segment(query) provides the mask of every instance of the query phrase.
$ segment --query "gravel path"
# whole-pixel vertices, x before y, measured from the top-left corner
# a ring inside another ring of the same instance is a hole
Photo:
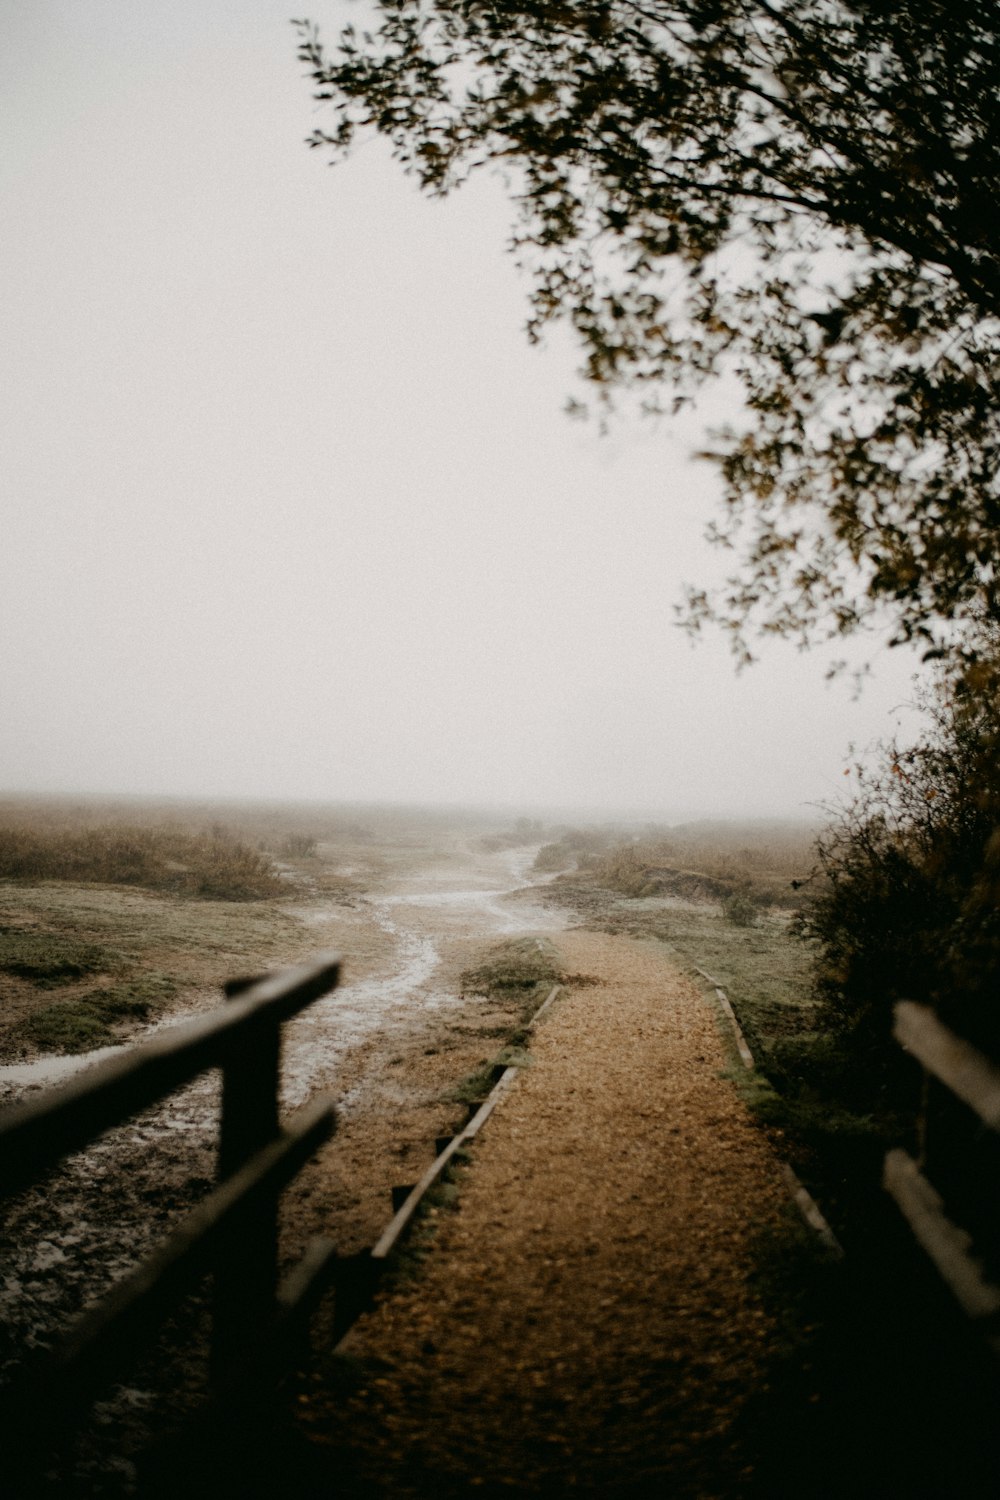
[[[361,1383],[348,1399],[302,1396],[303,1423],[316,1446],[334,1454],[343,1494],[378,1496],[489,1494],[735,1496],[748,1480],[750,1461],[738,1415],[765,1377],[772,1327],[746,1281],[753,1237],[786,1210],[787,1200],[775,1156],[722,1071],[728,1064],[712,1005],[657,944],[575,930],[558,936],[565,968],[597,981],[569,989],[540,1026],[531,1046],[533,1062],[481,1135],[463,1177],[457,1214],[446,1210],[419,1279],[398,1285],[351,1334],[344,1349],[360,1362]]]

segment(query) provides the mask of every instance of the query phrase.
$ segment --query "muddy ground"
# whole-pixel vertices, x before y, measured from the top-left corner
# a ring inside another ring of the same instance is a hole
[[[333,893],[323,871],[300,870],[281,912],[278,939],[270,926],[260,951],[240,954],[220,943],[230,974],[245,955],[252,970],[334,949],[343,955],[342,986],[286,1028],[282,1101],[286,1111],[323,1091],[331,1091],[339,1106],[337,1135],[284,1195],[281,1261],[291,1264],[314,1233],[330,1237],[346,1255],[372,1244],[391,1216],[391,1188],[415,1181],[435,1156],[434,1141],[463,1124],[466,1111],[456,1092],[462,1080],[493,1058],[522,1017],[520,1003],[463,994],[459,975],[502,939],[541,939],[564,926],[565,915],[531,891],[534,845],[498,848],[467,827],[385,845],[359,865],[341,867]],[[7,1206],[0,1285],[0,1373],[8,1379],[139,1260],[212,1186],[219,1090],[217,1077],[208,1075],[67,1162],[42,1186]],[[77,1457],[52,1469],[59,1492],[130,1493],[133,1454],[146,1439],[149,1413],[155,1410],[157,1427],[179,1415],[203,1392],[206,1374],[203,1306],[196,1300],[175,1321],[167,1345],[103,1403]],[[27,1056],[22,1042],[14,1060],[0,1066],[0,1091],[8,1103],[30,1096],[90,1062],[90,1057]],[[77,892],[111,924],[116,901],[124,922],[141,922],[145,897],[134,892]],[[197,974],[157,1029],[219,1000]],[[18,910],[17,888],[3,891],[5,917]]]

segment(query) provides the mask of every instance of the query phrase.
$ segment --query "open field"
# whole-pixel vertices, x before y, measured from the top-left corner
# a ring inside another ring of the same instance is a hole
[[[476,821],[417,811],[145,802],[0,801],[0,1063],[52,1052],[80,1052],[126,1039],[157,1016],[202,1008],[216,1001],[224,979],[297,961],[328,941],[348,955],[349,973],[359,980],[376,971],[392,948],[392,940],[372,921],[363,901],[414,869],[447,862],[464,839],[482,836]]]
[[[373,1243],[391,1215],[391,1188],[418,1178],[434,1156],[434,1139],[464,1122],[467,1089],[518,1031],[538,977],[534,934],[557,928],[562,918],[528,902],[506,903],[504,892],[523,883],[537,847],[504,836],[504,822],[393,810],[219,809],[170,807],[170,839],[228,815],[225,836],[261,849],[279,876],[276,893],[266,899],[209,899],[184,891],[75,879],[0,880],[0,1098],[17,1099],[85,1063],[102,1048],[143,1036],[152,1027],[220,1003],[220,983],[334,950],[344,955],[342,987],[287,1027],[282,1075],[285,1108],[330,1089],[338,1102],[338,1134],[284,1197],[282,1255],[289,1262],[313,1233],[329,1235],[347,1255]],[[199,1201],[213,1181],[218,1082],[210,1074],[64,1164],[41,1191],[28,1193],[7,1207],[0,1292],[0,1377],[16,1368],[25,1349],[49,1338],[141,1257],[149,1245]],[[34,831],[27,805],[0,808],[0,829],[12,823],[71,847],[82,829],[158,827],[163,806],[40,807]],[[203,1359],[175,1351],[165,1365],[180,1404],[204,1381]],[[507,969],[523,958],[529,970],[521,986],[483,984],[481,978],[499,941]],[[199,1350],[204,1309],[198,1302],[178,1325],[182,1347]],[[142,1409],[118,1411],[121,1446],[142,1440]],[[159,1389],[161,1355],[135,1378],[140,1389]]]
[[[37,826],[23,804],[0,809],[0,824],[72,849],[62,830],[100,832],[99,848],[115,847],[105,831],[150,830],[153,852],[209,829],[209,846],[254,849],[278,881],[272,895],[220,900],[187,889],[76,878],[0,879],[0,1097],[18,1098],[93,1054],[218,1001],[220,982],[334,949],[345,955],[343,987],[287,1027],[283,1069],[284,1106],[330,1089],[338,1101],[339,1132],[284,1197],[281,1258],[289,1264],[312,1234],[327,1234],[347,1256],[372,1245],[389,1219],[391,1188],[417,1181],[434,1157],[434,1139],[457,1129],[499,1060],[531,1062],[522,1023],[563,968],[559,945],[567,924],[639,940],[636,949],[712,975],[728,991],[757,1057],[758,1070],[728,1069],[781,1159],[794,1161],[848,1248],[847,1267],[832,1266],[789,1209],[779,1228],[751,1237],[742,1267],[777,1330],[766,1381],[746,1409],[761,1459],[754,1496],[807,1492],[814,1444],[844,1476],[881,1443],[882,1391],[899,1379],[900,1353],[916,1335],[893,1279],[892,1244],[877,1174],[884,1139],[897,1128],[873,1100],[851,1097],[810,988],[810,952],[790,929],[791,909],[809,873],[807,831],[742,828],[642,834],[626,829],[516,828],[501,820],[402,810],[268,809],[141,805],[38,809]],[[102,1140],[11,1206],[3,1228],[8,1249],[0,1280],[0,1379],[130,1266],[209,1189],[214,1176],[215,1081],[207,1078]],[[92,1432],[82,1447],[72,1493],[127,1493],[128,1454],[143,1445],[149,1408],[169,1425],[205,1387],[203,1298],[178,1315],[170,1344],[133,1372],[126,1400],[101,1409],[125,1478],[108,1480],[106,1450]],[[871,1374],[857,1383],[857,1348],[863,1344]],[[416,1242],[408,1262],[419,1274],[424,1241]],[[798,1433],[797,1454],[789,1453],[787,1431]],[[622,1100],[626,1130],[634,1107]]]

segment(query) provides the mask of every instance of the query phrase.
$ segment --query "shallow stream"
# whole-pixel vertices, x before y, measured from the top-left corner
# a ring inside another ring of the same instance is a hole
[[[366,899],[372,921],[393,945],[390,971],[352,983],[348,981],[289,1025],[284,1043],[283,1104],[298,1105],[329,1078],[335,1062],[403,1010],[435,1008],[455,998],[431,983],[441,961],[440,942],[457,927],[481,929],[483,936],[505,936],[556,925],[552,913],[524,903],[506,903],[504,897],[533,884],[527,879],[536,848],[506,850],[487,861],[479,859],[471,873],[476,885],[441,888],[442,873],[433,865],[408,877],[402,890]],[[125,1050],[126,1046],[107,1046],[77,1054],[44,1056],[31,1061],[0,1065],[0,1102],[13,1102],[28,1093],[58,1082]],[[176,1013],[150,1026],[136,1038],[138,1042],[191,1018],[192,1012]],[[301,913],[306,929],[324,923],[325,913],[314,906]],[[453,882],[455,870],[446,872]]]

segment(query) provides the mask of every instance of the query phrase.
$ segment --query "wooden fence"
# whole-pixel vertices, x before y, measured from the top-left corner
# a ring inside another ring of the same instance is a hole
[[[51,1433],[69,1423],[143,1346],[185,1293],[208,1272],[213,1276],[211,1369],[214,1389],[222,1390],[238,1371],[259,1370],[263,1351],[272,1351],[328,1281],[337,1255],[328,1240],[313,1240],[300,1264],[277,1286],[277,1217],[280,1192],[335,1130],[335,1110],[329,1096],[310,1102],[282,1125],[279,1120],[281,1025],[337,986],[339,962],[329,955],[302,967],[226,985],[227,1005],[165,1031],[150,1040],[87,1071],[63,1089],[0,1116],[0,1196],[7,1197],[35,1183],[61,1159],[213,1067],[223,1071],[217,1186],[150,1257],[79,1321],[62,1343],[30,1369],[4,1400],[6,1453],[44,1442],[39,1419]]]
[[[903,1001],[895,1007],[894,1036],[923,1067],[923,1091],[918,1123],[915,1157],[903,1149],[890,1150],[885,1159],[884,1182],[946,1286],[996,1354],[1000,1356],[1000,1196],[997,1192],[1000,1157],[1000,1069],[967,1041],[954,1034],[928,1007]]]

